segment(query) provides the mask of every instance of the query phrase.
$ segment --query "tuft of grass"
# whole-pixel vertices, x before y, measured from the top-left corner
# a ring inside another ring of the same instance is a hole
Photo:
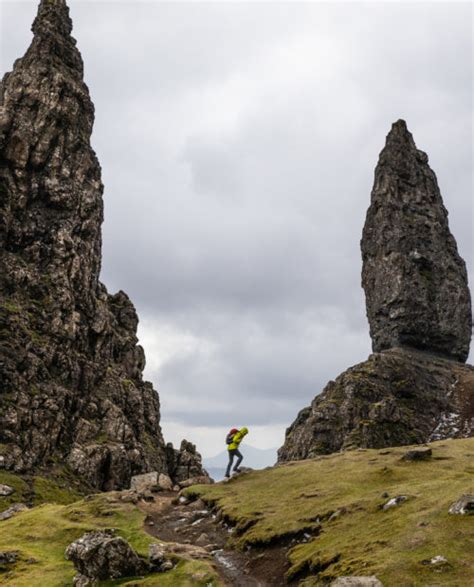
[[[127,504],[113,498],[113,494],[100,494],[68,505],[44,504],[16,516],[5,522],[1,522],[0,543],[0,550],[20,551],[19,561],[8,571],[0,574],[0,584],[12,587],[61,587],[72,584],[73,577],[76,572],[71,562],[65,560],[64,553],[67,546],[86,532],[114,527],[118,534],[124,537],[141,556],[147,557],[149,544],[155,541],[143,529],[144,514],[132,504]],[[165,574],[155,574],[142,578],[128,578],[115,581],[101,582],[100,585],[156,585],[162,587],[178,585],[207,585],[216,587],[220,584],[210,564],[199,561],[181,561],[173,570]],[[195,573],[201,573],[203,578],[192,580]]]
[[[222,510],[225,517],[236,525],[233,542],[238,547],[267,544],[298,537],[298,544],[289,550],[289,577],[306,577],[304,586],[326,584],[336,577],[346,575],[377,575],[383,584],[415,587],[427,585],[471,586],[474,575],[474,530],[472,516],[453,516],[448,514],[449,506],[462,495],[473,492],[472,458],[474,438],[431,443],[434,459],[421,462],[404,462],[400,457],[413,446],[379,450],[355,450],[282,465],[271,469],[245,474],[228,483],[188,488],[186,494],[191,497],[198,497]],[[397,507],[384,511],[380,508],[388,499],[399,495],[406,495],[409,499]],[[450,563],[440,569],[421,562],[442,554]],[[308,543],[300,540],[303,531],[310,535]]]
[[[63,504],[63,505],[70,504],[80,499],[81,495],[76,491],[74,489],[60,486],[53,480],[42,477],[34,477],[33,483],[34,499],[34,504],[39,505],[44,503]]]

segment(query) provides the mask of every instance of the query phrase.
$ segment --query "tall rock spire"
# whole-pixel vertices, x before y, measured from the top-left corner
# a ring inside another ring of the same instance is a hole
[[[24,57],[16,61],[13,71],[5,75],[0,85],[0,466],[23,473],[48,464],[51,459],[66,465],[96,489],[108,489],[126,487],[133,474],[153,470],[179,476],[175,470],[181,456],[165,446],[161,432],[158,394],[141,377],[146,361],[136,335],[138,318],[133,305],[123,291],[110,296],[99,280],[101,257],[101,226],[103,215],[101,169],[90,143],[95,111],[83,78],[83,62],[73,37],[69,10],[64,0],[42,0],[33,26],[34,38]],[[187,451],[188,460],[199,473],[199,457]]]
[[[57,286],[68,288],[71,293],[70,305],[93,313],[101,260],[101,225],[103,217],[101,170],[95,154],[90,145],[94,116],[94,109],[87,87],[83,81],[83,64],[75,41],[70,35],[72,27],[68,8],[63,0],[43,0],[33,25],[34,39],[24,57],[16,62],[14,71],[6,75],[0,85],[0,189],[3,195],[0,207],[0,245],[30,266],[37,274],[54,276]]]
[[[435,174],[429,167],[427,154],[418,150],[404,120],[400,120],[393,124],[375,171],[375,180],[361,244],[363,260],[362,281],[366,296],[368,316],[374,351],[406,346],[438,353],[464,362],[468,358],[471,335],[471,304],[465,264],[458,253],[456,242],[449,229],[447,212],[444,206]]]

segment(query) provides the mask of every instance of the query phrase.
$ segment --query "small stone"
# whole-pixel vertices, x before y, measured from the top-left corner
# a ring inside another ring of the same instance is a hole
[[[19,552],[17,551],[0,551],[0,565],[9,565],[13,564],[17,561]]]
[[[137,495],[133,492],[129,491],[124,493],[120,496],[120,500],[125,503],[132,503],[136,504],[138,501]]]
[[[211,484],[214,482],[213,481],[210,477],[206,476],[197,476],[179,482],[179,485],[181,489],[193,486],[194,485]]]
[[[403,455],[402,460],[407,461],[416,461],[429,460],[432,456],[432,449],[428,448],[427,449],[413,450],[408,451]]]
[[[165,561],[162,565],[161,564],[160,571],[165,572],[172,570],[174,567],[173,562],[169,561]]]
[[[0,485],[0,497],[5,497],[10,495],[14,493],[15,491],[15,489],[7,485],[1,484]]]
[[[332,513],[328,520],[329,522],[334,521],[337,519],[347,511],[345,507],[341,508]]]
[[[383,587],[383,585],[376,576],[343,576],[345,577],[340,577],[331,583],[331,587]]]
[[[458,515],[474,515],[474,494],[468,494],[463,496],[449,507],[449,514]]]
[[[28,507],[24,504],[15,504],[6,510],[0,513],[0,521],[4,521],[9,519],[15,515],[15,514],[28,510]]]
[[[199,546],[204,546],[209,544],[209,537],[207,534],[203,533],[195,540],[195,544]]]
[[[385,504],[382,507],[383,510],[387,510],[393,507],[395,507],[406,501],[408,499],[407,496],[401,495],[391,499]]]
[[[449,564],[447,559],[443,556],[442,555],[438,555],[430,559],[426,559],[421,561],[421,564],[425,565],[438,566],[443,566]]]
[[[153,543],[149,547],[149,559],[151,563],[155,566],[161,566],[164,561],[165,563],[165,548],[160,544]]]

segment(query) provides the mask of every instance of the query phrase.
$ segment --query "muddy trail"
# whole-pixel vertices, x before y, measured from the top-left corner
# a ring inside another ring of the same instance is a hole
[[[159,540],[172,544],[172,551],[178,555],[186,558],[211,560],[224,584],[230,587],[276,587],[288,584],[284,576],[289,567],[286,556],[287,547],[280,545],[249,549],[244,552],[230,549],[227,544],[234,530],[216,514],[209,510],[201,500],[189,503],[176,503],[178,496],[174,493],[160,493],[152,503],[141,503],[140,508],[146,513],[145,528],[148,533]]]

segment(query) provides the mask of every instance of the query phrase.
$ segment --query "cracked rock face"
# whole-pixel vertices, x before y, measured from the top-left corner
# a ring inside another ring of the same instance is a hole
[[[472,324],[470,295],[465,264],[458,253],[456,242],[449,228],[447,211],[444,206],[435,174],[429,167],[427,154],[418,150],[403,120],[399,120],[392,127],[376,168],[374,185],[361,243],[363,261],[362,284],[366,295],[367,311],[374,352],[396,347],[407,346],[425,350],[465,362],[468,358]]]
[[[130,300],[123,291],[111,296],[99,280],[103,213],[101,169],[90,142],[95,111],[83,78],[83,62],[71,34],[72,26],[65,0],[42,0],[33,28],[34,38],[26,54],[2,80],[0,90],[0,466],[22,473],[47,464],[66,464],[96,489],[127,488],[132,475],[151,470],[168,472],[167,455],[160,427],[159,397],[150,384],[141,380],[146,358],[136,336],[138,317]]]

